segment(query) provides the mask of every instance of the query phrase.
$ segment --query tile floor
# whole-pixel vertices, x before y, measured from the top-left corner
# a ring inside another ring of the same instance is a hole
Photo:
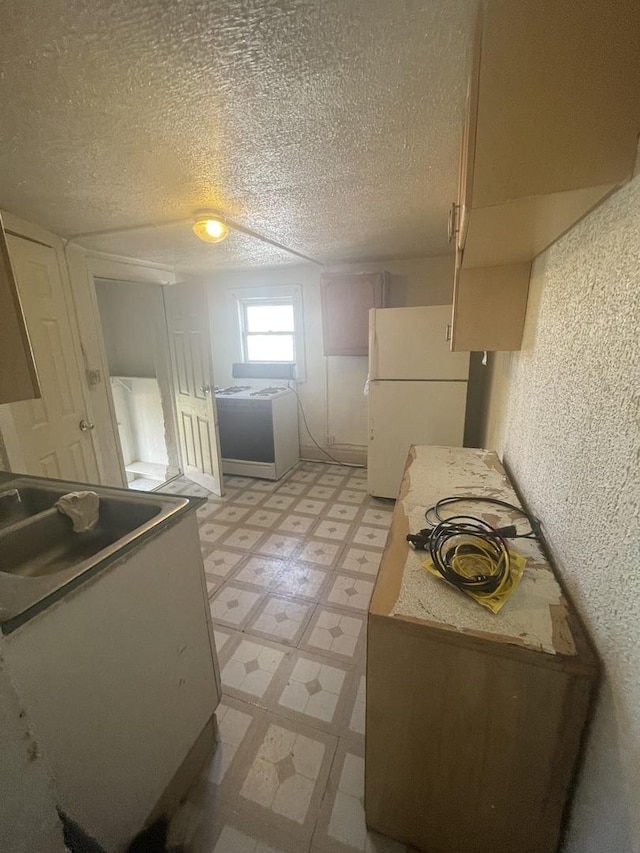
[[[195,853],[398,853],[406,847],[366,830],[363,806],[366,613],[392,514],[392,503],[371,498],[366,494],[366,473],[359,468],[304,462],[279,483],[239,477],[225,477],[226,497],[211,497],[198,512],[201,542],[224,693],[218,710],[219,742],[215,758],[190,793],[175,830]],[[166,491],[202,493],[200,488],[178,479]]]

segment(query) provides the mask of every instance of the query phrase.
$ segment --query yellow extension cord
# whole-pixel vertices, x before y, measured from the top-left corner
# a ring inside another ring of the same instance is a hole
[[[504,575],[498,587],[491,593],[474,592],[468,589],[461,590],[496,615],[520,583],[526,563],[526,559],[513,551],[503,551],[498,560],[483,540],[470,536],[455,547],[450,563],[452,569],[461,576],[471,579],[481,575],[488,577],[494,577],[500,574],[504,567]],[[449,583],[435,567],[431,559],[427,559],[422,564],[425,569],[435,576]],[[469,553],[467,549],[472,545],[476,549],[474,553]]]

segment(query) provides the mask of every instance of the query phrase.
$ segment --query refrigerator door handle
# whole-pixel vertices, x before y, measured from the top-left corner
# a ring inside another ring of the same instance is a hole
[[[375,381],[378,376],[378,358],[377,347],[376,324],[376,309],[370,309],[369,316],[369,359],[368,382]]]

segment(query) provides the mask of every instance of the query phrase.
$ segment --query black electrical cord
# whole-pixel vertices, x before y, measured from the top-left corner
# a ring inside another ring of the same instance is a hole
[[[441,514],[441,510],[456,503],[467,503],[471,502],[495,505],[516,513],[528,521],[530,528],[526,533],[518,533],[514,525],[506,526],[498,529],[505,538],[536,538],[540,530],[540,522],[534,517],[529,516],[527,512],[520,507],[496,498],[481,496],[449,496],[441,499],[434,505],[425,511],[425,520],[433,525],[446,520]]]
[[[539,521],[531,517],[521,508],[496,498],[476,496],[449,496],[442,499],[425,511],[425,520],[433,526],[421,530],[418,534],[410,534],[406,537],[413,547],[420,550],[428,550],[434,567],[444,579],[457,588],[475,595],[489,597],[503,590],[510,580],[511,562],[506,540],[520,538],[534,538],[540,527]],[[496,528],[480,518],[469,515],[457,515],[445,517],[441,514],[444,508],[457,504],[470,502],[483,503],[498,506],[516,513],[528,521],[530,528],[526,533],[519,533],[515,524]]]

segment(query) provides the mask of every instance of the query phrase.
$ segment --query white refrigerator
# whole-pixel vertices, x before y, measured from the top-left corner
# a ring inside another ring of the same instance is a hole
[[[469,353],[450,352],[449,340],[452,306],[375,309],[369,311],[368,458],[368,490],[371,495],[396,499],[402,478],[409,448],[413,444],[461,446],[463,442],[469,363]]]

